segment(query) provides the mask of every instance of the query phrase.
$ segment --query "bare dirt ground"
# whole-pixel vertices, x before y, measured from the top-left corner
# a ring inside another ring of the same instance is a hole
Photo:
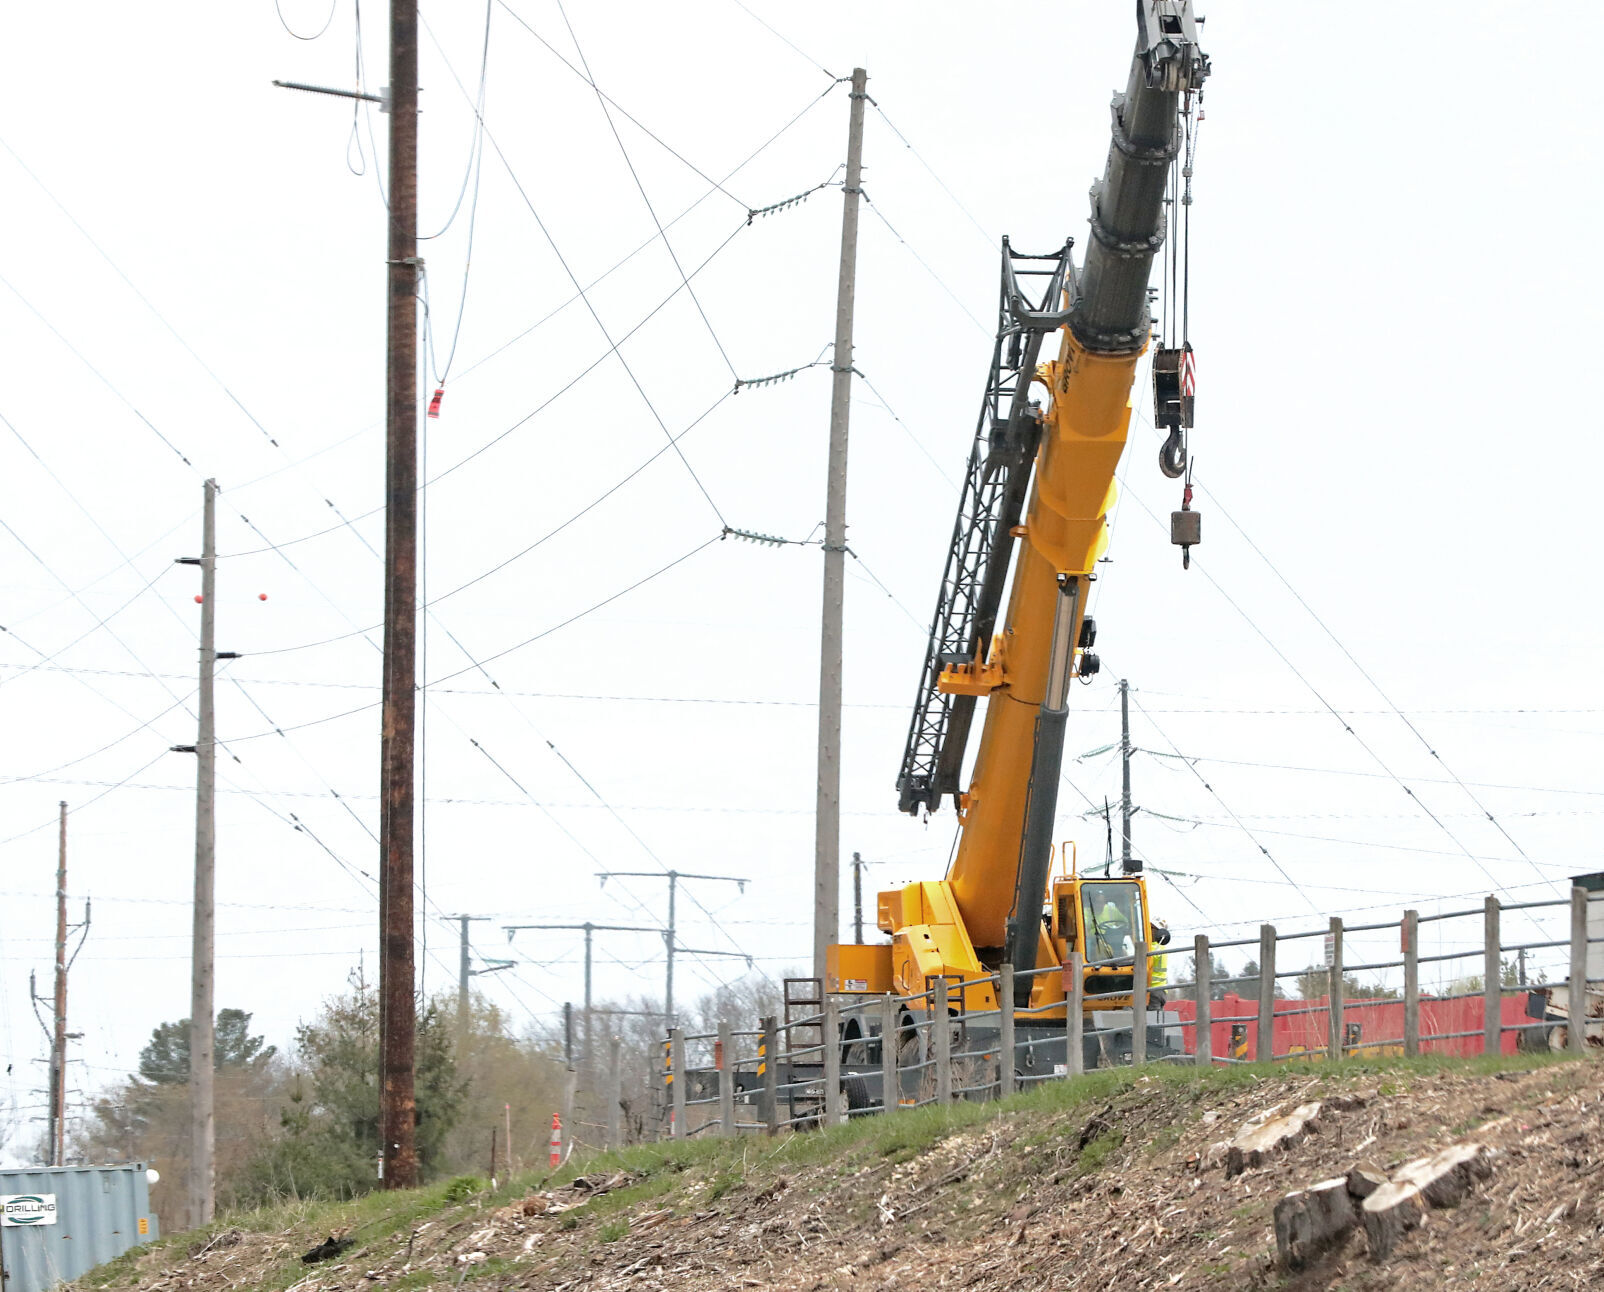
[[[85,1278],[81,1287],[135,1287],[156,1292],[355,1292],[359,1289],[770,1289],[799,1292],[833,1289],[1171,1289],[1258,1288],[1370,1290],[1604,1288],[1604,1064],[1594,1060],[1502,1068],[1363,1065],[1098,1073],[1004,1103],[902,1113],[816,1134],[644,1147],[589,1163],[579,1179],[525,1180],[491,1194],[460,1181],[449,1203],[444,1188],[336,1205],[287,1207],[182,1236]],[[1383,1263],[1372,1258],[1361,1226],[1302,1271],[1278,1259],[1271,1214],[1284,1194],[1363,1165],[1383,1175],[1444,1145],[1485,1144],[1493,1169],[1456,1208],[1431,1210]],[[1227,1178],[1225,1144],[1254,1116],[1319,1100],[1323,1111],[1307,1135],[1234,1178]],[[352,1240],[337,1256],[308,1266],[300,1256],[331,1235]]]

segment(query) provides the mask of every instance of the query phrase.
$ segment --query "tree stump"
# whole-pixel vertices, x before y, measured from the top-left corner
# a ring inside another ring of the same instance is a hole
[[[1453,1207],[1468,1194],[1476,1182],[1491,1175],[1490,1152],[1483,1146],[1475,1144],[1454,1145],[1407,1164],[1363,1201],[1362,1218],[1373,1259],[1385,1261],[1405,1232],[1419,1225],[1429,1207]]]
[[[1274,1231],[1278,1252],[1284,1264],[1293,1269],[1300,1269],[1321,1254],[1341,1242],[1357,1223],[1357,1216],[1346,1176],[1320,1182],[1306,1189],[1289,1193],[1278,1202],[1274,1210]]]
[[[1226,1178],[1233,1178],[1248,1169],[1257,1168],[1272,1154],[1296,1143],[1314,1128],[1323,1108],[1319,1101],[1298,1106],[1290,1113],[1259,1123],[1248,1123],[1228,1145],[1226,1161]]]

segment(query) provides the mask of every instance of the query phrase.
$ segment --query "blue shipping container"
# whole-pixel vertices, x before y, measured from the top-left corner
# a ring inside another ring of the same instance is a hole
[[[0,1170],[0,1200],[5,1203],[0,1220],[0,1292],[44,1292],[158,1236],[157,1218],[150,1212],[146,1165],[135,1163],[122,1165]]]

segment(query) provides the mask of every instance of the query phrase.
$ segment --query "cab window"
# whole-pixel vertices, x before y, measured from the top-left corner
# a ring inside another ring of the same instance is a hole
[[[1093,961],[1126,958],[1133,954],[1132,930],[1145,931],[1140,891],[1134,883],[1091,883],[1082,884],[1083,923],[1086,931],[1087,957]]]

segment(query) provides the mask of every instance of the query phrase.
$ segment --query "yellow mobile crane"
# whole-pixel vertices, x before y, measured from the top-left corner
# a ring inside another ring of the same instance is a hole
[[[903,811],[932,811],[950,794],[962,829],[947,878],[915,883],[878,895],[878,921],[890,944],[831,947],[825,990],[917,995],[938,975],[960,982],[968,1010],[998,1009],[989,975],[1012,964],[1020,1036],[1037,1029],[1062,1035],[1065,988],[1059,968],[1073,951],[1102,964],[1086,970],[1085,993],[1132,992],[1131,938],[1155,939],[1140,865],[1125,876],[1083,880],[1068,862],[1053,878],[1053,830],[1071,679],[1096,674],[1095,623],[1086,613],[1088,591],[1106,544],[1117,467],[1127,439],[1135,370],[1151,339],[1149,269],[1165,238],[1165,193],[1182,140],[1181,122],[1209,71],[1190,0],[1138,0],[1138,40],[1126,90],[1113,98],[1111,143],[1104,175],[1091,189],[1091,239],[1081,267],[1074,266],[1069,243],[1050,255],[1024,255],[1003,242],[999,330],[898,783]],[[1178,346],[1154,354],[1155,422],[1170,432],[1159,462],[1171,478],[1184,472],[1192,402],[1191,347]],[[971,780],[963,790],[960,775],[977,699],[988,700]],[[1172,517],[1172,539],[1187,553],[1200,534],[1188,500]],[[1044,339],[1059,332],[1057,358],[1037,363]],[[1128,996],[1094,1002],[1094,1008],[1132,1007]],[[1009,578],[1012,589],[999,628],[998,617]],[[1031,397],[1036,385],[1046,392],[1045,409]]]

